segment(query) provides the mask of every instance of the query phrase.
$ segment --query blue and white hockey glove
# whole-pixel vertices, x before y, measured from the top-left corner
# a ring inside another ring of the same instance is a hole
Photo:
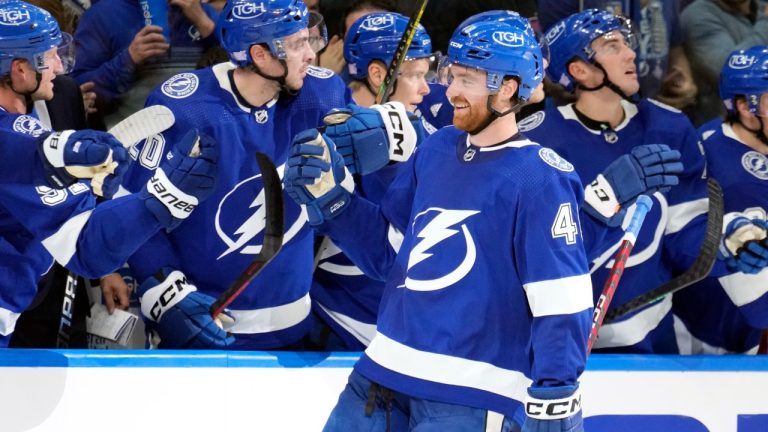
[[[403,103],[393,101],[382,105],[374,105],[368,109],[351,103],[346,108],[332,109],[323,119],[327,126],[324,133],[336,143],[337,151],[341,154],[350,173],[364,175],[374,172],[391,162],[402,162],[408,160],[418,144],[424,139],[425,132],[418,117],[414,114],[407,112]]]
[[[201,201],[205,200],[215,189],[218,167],[218,148],[216,142],[210,137],[206,135],[199,135],[196,130],[191,130],[167,153],[147,184],[146,188],[141,190],[140,195],[144,200],[146,206],[156,217],[161,224],[169,231],[178,226],[184,219],[188,217]]]
[[[346,208],[351,199],[351,194],[354,190],[354,183],[352,177],[348,172],[343,159],[336,150],[332,140],[312,129],[297,134],[293,141],[290,156],[286,164],[284,179],[285,192],[300,205],[305,205],[308,213],[308,217],[310,225],[320,225],[325,221],[333,218]]]
[[[66,130],[59,132],[54,132],[42,137],[39,143],[40,152],[49,182],[53,188],[62,188],[70,185],[81,179],[94,179],[91,183],[93,191],[97,195],[109,198],[116,192],[130,161],[128,153],[120,142],[109,133],[91,130]]]
[[[768,222],[761,219],[750,219],[738,214],[731,213],[725,216],[726,225],[719,250],[719,258],[725,261],[727,268],[734,272],[738,271],[749,274],[754,274],[759,272],[768,265],[768,248],[766,244],[766,229],[768,229]]]
[[[614,161],[591,183],[585,189],[585,203],[584,210],[597,219],[602,221],[609,226],[617,226],[621,224],[627,209],[641,194],[652,194],[657,191],[665,192],[679,183],[677,175],[683,172],[683,165],[680,161],[681,155],[679,151],[670,149],[667,145],[662,144],[639,145],[633,148],[629,154],[625,154]]]
[[[577,385],[572,386],[542,387],[529,387],[525,405],[526,418],[522,428],[522,432],[584,432],[581,408],[581,394]]]
[[[159,347],[169,349],[222,349],[234,343],[234,337],[228,335],[224,328],[229,328],[235,321],[223,312],[216,318],[222,322],[222,327],[212,319],[209,310],[215,299],[199,292],[195,286],[189,283],[183,272],[164,267],[158,275],[149,278],[140,285],[138,293],[140,298],[141,310],[149,329],[160,338]]]

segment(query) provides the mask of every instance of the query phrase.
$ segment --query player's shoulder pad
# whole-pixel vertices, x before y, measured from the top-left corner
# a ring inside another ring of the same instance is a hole
[[[519,131],[524,133],[535,129],[541,125],[544,121],[546,117],[546,112],[543,110],[534,113],[528,116],[521,120],[518,124]]]
[[[677,113],[677,114],[682,113],[682,111],[678,109],[666,104],[659,101],[655,99],[650,98],[646,100],[656,106],[670,112]]]
[[[310,65],[307,70],[307,75],[317,78],[322,79],[328,79],[336,74],[332,70],[320,67]]]

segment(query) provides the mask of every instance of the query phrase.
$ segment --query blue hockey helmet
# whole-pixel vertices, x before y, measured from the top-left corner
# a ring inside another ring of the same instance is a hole
[[[350,76],[355,79],[362,79],[366,77],[369,63],[374,60],[378,60],[387,65],[391,63],[403,34],[406,30],[409,22],[408,18],[398,13],[383,12],[366,15],[355,21],[347,32],[344,43],[344,57],[347,63]],[[406,59],[429,58],[433,56],[431,39],[422,25],[418,25],[406,55]]]
[[[729,112],[735,112],[736,108],[735,103],[736,96],[744,96],[752,113],[758,113],[760,97],[763,93],[768,93],[768,46],[760,45],[744,50],[738,50],[731,53],[721,71],[719,88],[720,96]]]
[[[227,51],[232,62],[239,66],[246,66],[252,63],[250,52],[250,47],[255,44],[266,44],[274,56],[280,59],[286,59],[286,53],[283,39],[309,27],[309,14],[306,6],[302,0],[229,0],[220,14],[217,24],[218,37],[223,48]]]
[[[443,67],[453,64],[479,69],[487,72],[486,87],[492,93],[497,92],[506,76],[515,77],[519,82],[517,97],[522,101],[527,101],[544,76],[544,67],[541,49],[527,20],[515,12],[507,11],[491,11],[470,17],[461,24],[451,38]],[[505,19],[498,19],[501,15]]]
[[[635,50],[636,41],[630,23],[627,19],[604,10],[594,9],[588,9],[572,15],[556,23],[545,34],[545,40],[549,48],[551,59],[547,72],[548,76],[555,82],[561,84],[567,91],[573,91],[577,85],[568,71],[568,66],[574,59],[580,59],[588,63],[595,64],[594,58],[595,52],[591,45],[594,40],[615,31],[621,32],[630,47]]]
[[[58,47],[62,41],[62,34],[56,20],[46,11],[33,5],[18,0],[0,1],[0,76],[6,75],[10,73],[12,61],[16,59],[26,59],[38,72],[48,67],[45,61],[45,54],[48,50]]]

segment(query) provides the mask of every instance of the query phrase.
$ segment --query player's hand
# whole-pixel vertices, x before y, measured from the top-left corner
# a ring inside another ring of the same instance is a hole
[[[585,210],[594,217],[611,226],[616,226],[620,223],[627,208],[642,194],[650,195],[657,191],[666,192],[678,183],[678,176],[683,170],[680,151],[672,150],[666,145],[662,144],[638,145],[632,149],[630,153],[620,157],[613,162],[591,183],[585,189]]]
[[[170,44],[166,40],[162,33],[162,27],[153,25],[149,25],[144,27],[137,33],[128,47],[128,51],[132,62],[136,65],[142,65],[147,59],[163,55],[169,50]]]
[[[399,102],[391,102],[366,108],[351,104],[344,108],[331,110],[324,118],[326,129],[324,133],[334,142],[338,151],[342,155],[350,173],[364,175],[375,171],[385,166],[390,162],[402,162],[408,160],[418,144],[423,141],[425,133],[417,116],[406,111],[404,105]]]
[[[84,107],[86,114],[91,114],[97,112],[96,104],[97,94],[94,90],[95,84],[93,81],[89,81],[80,85],[80,90],[82,94]]]
[[[738,271],[749,274],[754,274],[759,272],[768,265],[768,245],[766,241],[766,231],[768,224],[764,219],[752,219],[742,216],[736,216],[727,223],[719,249],[719,257],[724,260],[729,270]]]
[[[112,314],[115,309],[128,310],[130,303],[130,296],[131,290],[124,280],[121,274],[117,272],[105,276],[100,279],[100,285],[102,293],[102,297],[109,313]]]
[[[284,179],[285,191],[290,196],[300,205],[306,205],[310,225],[321,225],[324,221],[334,218],[349,204],[354,187],[352,177],[348,173],[345,167],[343,158],[338,153],[332,140],[312,129],[300,133],[294,138],[289,158],[286,164]]]
[[[49,181],[55,187],[65,187],[81,179],[93,178],[91,185],[95,194],[109,199],[116,192],[129,163],[128,154],[121,143],[109,133],[91,130],[83,130],[79,131],[67,130],[59,132],[54,132],[46,136],[42,136],[39,142],[39,147]]]
[[[203,134],[198,134],[197,130],[190,130],[165,156],[144,189],[140,193],[147,207],[167,230],[172,230],[191,214],[198,204],[206,199],[215,189],[218,172],[218,146],[212,138]]]
[[[528,394],[524,405],[526,417],[521,432],[584,432],[581,408],[581,395],[577,385],[574,386],[540,387],[529,387]]]
[[[182,272],[165,267],[157,275],[148,279],[141,284],[139,291],[142,314],[146,320],[149,328],[160,337],[159,347],[171,349],[222,349],[234,344],[234,337],[228,335],[226,331],[212,319],[209,310],[215,299],[197,291],[196,287],[190,283]],[[231,324],[235,321],[225,313],[220,313],[219,318]]]

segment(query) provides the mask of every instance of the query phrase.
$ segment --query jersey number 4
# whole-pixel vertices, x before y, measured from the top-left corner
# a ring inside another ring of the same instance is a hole
[[[575,244],[578,231],[577,225],[574,221],[571,205],[571,203],[562,203],[559,208],[556,216],[551,228],[552,237],[556,239],[562,237],[564,237],[567,244]]]

